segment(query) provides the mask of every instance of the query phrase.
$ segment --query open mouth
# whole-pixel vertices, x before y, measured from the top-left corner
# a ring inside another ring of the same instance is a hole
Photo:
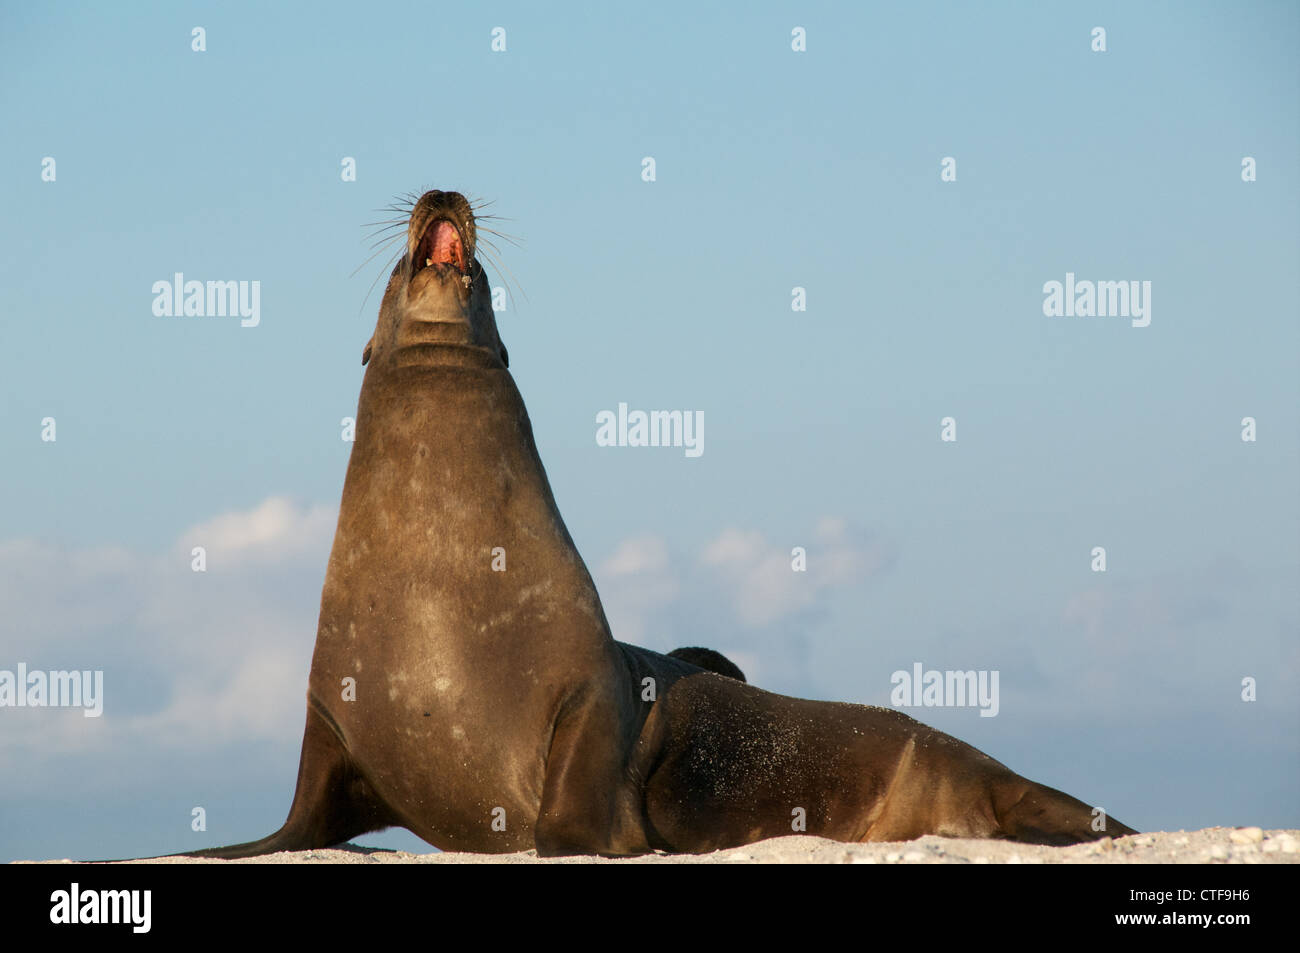
[[[427,227],[413,255],[413,276],[423,269],[437,265],[448,265],[454,267],[461,275],[467,274],[466,251],[459,231],[450,220],[444,218],[432,221]]]

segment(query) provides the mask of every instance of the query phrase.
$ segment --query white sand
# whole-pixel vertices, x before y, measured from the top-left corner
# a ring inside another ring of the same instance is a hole
[[[204,864],[249,863],[253,864],[360,863],[417,864],[474,863],[613,863],[617,864],[768,863],[1088,863],[1152,864],[1163,863],[1300,863],[1300,830],[1264,830],[1249,827],[1149,833],[1061,848],[1017,844],[1003,841],[951,839],[929,836],[912,841],[895,843],[847,844],[811,836],[789,836],[702,855],[655,854],[623,860],[587,856],[552,859],[539,859],[534,851],[505,854],[438,853],[418,854],[360,847],[280,853],[236,861],[176,857],[133,861],[127,863]],[[66,860],[44,863],[74,863]]]

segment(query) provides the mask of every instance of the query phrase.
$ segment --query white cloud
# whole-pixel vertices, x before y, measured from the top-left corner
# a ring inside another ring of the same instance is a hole
[[[651,535],[635,537],[621,543],[610,557],[596,567],[596,580],[615,638],[664,651],[686,644],[705,644],[732,656],[753,679],[758,679],[758,654],[737,647],[743,630],[770,630],[820,605],[830,593],[860,583],[885,570],[893,561],[893,546],[838,519],[821,519],[808,534],[776,544],[754,529],[726,528],[704,545],[694,557],[673,558],[664,539]],[[800,545],[806,550],[806,571],[794,571],[792,549]],[[798,639],[785,639],[788,647],[796,646]]]
[[[619,544],[615,551],[601,566],[605,574],[616,576],[661,571],[667,568],[669,560],[668,548],[664,540],[656,536],[646,535],[628,539]]]
[[[853,531],[843,519],[823,518],[816,524],[809,539],[793,539],[781,547],[768,542],[759,531],[725,530],[705,547],[698,561],[715,570],[727,589],[736,618],[747,627],[767,626],[816,603],[826,590],[864,580],[884,570],[892,560],[892,547],[869,535]],[[802,571],[794,571],[794,547],[801,547],[805,552],[806,568]]]
[[[322,579],[336,522],[335,507],[302,505],[274,496],[247,510],[221,514],[185,529],[164,553],[146,554],[115,547],[72,548],[31,540],[0,540],[0,615],[17,622],[0,635],[0,668],[11,669],[23,661],[32,669],[101,669],[105,671],[104,716],[95,719],[53,710],[6,711],[0,722],[0,771],[20,769],[35,757],[98,750],[199,748],[252,739],[294,744],[299,737]],[[720,532],[693,558],[676,559],[664,539],[653,534],[625,539],[597,569],[599,588],[616,638],[665,650],[684,644],[722,645],[739,628],[769,626],[805,609],[820,593],[859,581],[885,565],[877,544],[838,521],[822,521],[800,543],[808,548],[808,573],[791,572],[788,545],[770,543],[759,531],[731,529]],[[731,647],[733,656],[752,673],[760,657],[743,644]],[[196,545],[207,548],[208,572],[192,572],[190,550]]]
[[[196,748],[249,738],[294,742],[300,732],[320,588],[337,516],[334,507],[300,505],[273,497],[249,510],[224,514],[186,530],[164,554],[141,554],[118,548],[68,548],[30,540],[0,541],[0,615],[14,621],[0,636],[0,668],[12,670],[22,661],[31,669],[104,670],[104,714],[96,719],[58,710],[6,710],[0,718],[0,773],[29,765],[34,757],[89,750]],[[199,544],[208,550],[208,572],[191,572],[190,549]]]
[[[667,543],[657,536],[645,535],[627,539],[618,545],[612,555],[598,566],[596,572],[598,589],[611,629],[618,640],[640,644],[654,640],[648,621],[663,607],[674,602],[680,594],[681,586],[671,562]]]
[[[337,507],[318,505],[303,509],[284,497],[271,497],[251,510],[224,514],[186,529],[177,544],[188,552],[193,546],[202,546],[208,551],[209,557],[224,560],[230,565],[259,561],[281,561],[286,557],[314,551],[322,535],[331,539],[337,518]]]

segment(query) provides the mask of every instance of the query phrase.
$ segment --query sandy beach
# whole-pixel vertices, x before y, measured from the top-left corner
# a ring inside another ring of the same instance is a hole
[[[1048,847],[992,840],[949,839],[930,835],[913,841],[860,844],[848,844],[811,836],[788,836],[706,854],[654,854],[631,858],[612,859],[590,856],[539,858],[534,851],[500,854],[434,852],[418,854],[348,845],[343,848],[280,853],[234,861],[180,857],[123,861],[132,864],[570,864],[657,864],[796,863],[819,864],[861,863],[870,864],[1219,864],[1300,863],[1300,831],[1216,827],[1196,831],[1156,832],[1065,847]],[[72,860],[50,860],[41,863],[72,864]]]

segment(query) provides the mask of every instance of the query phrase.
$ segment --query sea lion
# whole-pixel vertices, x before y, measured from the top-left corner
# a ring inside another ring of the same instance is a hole
[[[391,274],[370,343],[338,524],[324,583],[296,792],[282,829],[259,841],[193,853],[216,858],[329,846],[382,827],[400,825],[444,850],[632,855],[651,850],[704,851],[800,830],[843,840],[903,839],[930,833],[1064,844],[1097,837],[1088,805],[1020,777],[971,747],[892,710],[788,698],[612,638],[596,589],[556,507],[494,318],[487,279],[476,257],[475,211],[459,193],[430,191],[414,202],[407,224],[406,251]],[[1112,819],[1105,834],[1131,833]]]

